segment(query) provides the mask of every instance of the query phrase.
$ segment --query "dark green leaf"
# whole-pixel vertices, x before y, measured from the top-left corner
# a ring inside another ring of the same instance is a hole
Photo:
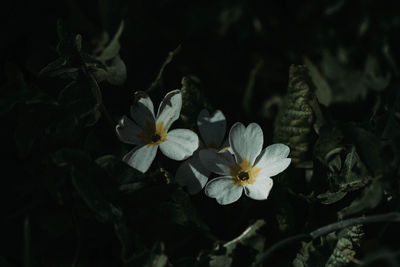
[[[182,92],[182,109],[181,116],[189,128],[193,128],[197,127],[197,117],[200,111],[205,108],[211,111],[212,109],[211,105],[207,100],[202,89],[200,87],[200,82],[198,78],[194,76],[186,76],[188,77],[183,77],[181,82],[182,86],[181,90]]]
[[[372,133],[357,126],[353,124],[346,124],[342,128],[347,137],[351,140],[355,146],[357,153],[365,165],[371,173],[375,176],[379,175],[382,171],[383,165],[381,154],[382,150],[382,144],[379,138]]]
[[[88,154],[82,151],[70,149],[62,149],[53,155],[53,161],[59,166],[70,166],[72,182],[79,195],[87,206],[96,216],[99,221],[104,222],[116,219],[122,216],[122,211],[112,203],[107,200],[103,192],[99,190],[98,186],[95,181],[100,180],[107,175],[104,170],[93,161]]]
[[[103,50],[98,58],[99,61],[105,62],[114,58],[117,56],[118,56],[120,48],[119,39],[123,31],[124,27],[124,21],[121,21],[120,25],[119,25],[118,29],[113,38],[104,50]]]
[[[355,200],[347,207],[338,212],[339,219],[347,217],[351,215],[356,214],[369,209],[375,208],[380,202],[382,198],[383,194],[383,188],[380,180],[376,180],[363,190],[361,197]]]
[[[100,117],[99,110],[101,103],[102,98],[100,90],[97,83],[91,75],[86,77],[82,77],[77,81],[73,81],[66,86],[60,93],[59,98],[60,103],[66,106],[66,109],[75,117],[79,120],[85,119],[84,124],[89,126],[95,124]],[[86,117],[91,116],[88,118]]]
[[[109,63],[105,63],[105,69],[103,68],[97,68],[93,69],[93,74],[97,82],[108,81],[110,84],[115,85],[121,85],[125,82],[127,77],[127,73],[125,64],[122,60],[118,54],[117,56],[112,59],[111,59]]]
[[[105,155],[96,159],[96,163],[101,167],[107,172],[108,176],[115,180],[118,184],[127,185],[130,183],[147,178],[145,174],[142,173],[131,167],[113,155]]]
[[[327,205],[332,204],[342,199],[346,196],[347,192],[343,191],[340,191],[336,192],[328,192],[321,194],[318,195],[317,198],[320,199],[322,204],[326,204]]]

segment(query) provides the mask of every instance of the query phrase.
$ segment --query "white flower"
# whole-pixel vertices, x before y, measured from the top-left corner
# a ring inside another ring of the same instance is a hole
[[[218,203],[224,205],[232,203],[240,198],[244,189],[246,195],[251,198],[257,200],[263,200],[267,198],[273,185],[273,181],[270,177],[278,174],[284,170],[289,166],[291,159],[287,157],[290,151],[289,147],[283,144],[276,144],[268,146],[262,152],[263,140],[263,133],[259,125],[255,123],[249,124],[247,128],[241,123],[235,123],[232,127],[229,134],[229,139],[230,145],[233,151],[233,155],[227,151],[221,151],[217,153],[209,150],[204,150],[200,151],[200,158],[204,166],[211,171],[222,176],[216,178],[207,183],[205,190],[206,195],[216,199]]]
[[[223,141],[226,130],[226,120],[224,114],[219,110],[215,111],[210,117],[208,110],[204,109],[200,111],[197,119],[197,123],[200,133],[201,140],[199,150],[196,151],[191,158],[181,164],[178,169],[175,177],[177,182],[182,186],[187,186],[188,192],[191,194],[196,194],[204,187],[208,180],[210,173],[202,164],[199,157],[199,151],[203,149],[209,149],[218,150],[224,148]]]
[[[126,116],[122,118],[116,127],[116,131],[121,141],[130,144],[137,145],[135,148],[123,157],[124,161],[134,168],[142,172],[146,172],[150,166],[154,159],[159,146],[163,154],[168,157],[175,160],[183,160],[192,155],[194,151],[198,148],[199,142],[197,134],[190,130],[184,129],[176,129],[168,131],[174,121],[179,118],[182,105],[182,96],[180,90],[173,90],[166,94],[158,109],[157,115],[155,118],[153,104],[151,100],[145,92],[140,91],[135,94],[136,100],[135,104],[131,108],[131,114],[133,121]]]

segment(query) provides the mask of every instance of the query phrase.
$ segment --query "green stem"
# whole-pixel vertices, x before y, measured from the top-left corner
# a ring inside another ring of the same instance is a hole
[[[162,82],[162,79],[163,73],[166,67],[180,51],[181,49],[181,45],[179,45],[176,49],[170,52],[169,52],[168,56],[162,65],[158,74],[155,80],[155,82],[154,80],[148,89],[147,88],[147,93],[149,93],[159,86]]]

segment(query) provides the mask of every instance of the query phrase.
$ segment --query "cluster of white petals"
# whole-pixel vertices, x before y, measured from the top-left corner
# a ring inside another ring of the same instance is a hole
[[[252,199],[261,200],[267,199],[274,182],[270,177],[277,175],[288,167],[291,161],[288,157],[290,151],[289,147],[283,144],[274,144],[263,149],[263,133],[261,127],[256,123],[251,123],[246,127],[241,123],[237,122],[230,128],[228,140],[224,140],[226,129],[226,120],[224,114],[218,110],[210,115],[207,110],[203,110],[198,114],[197,123],[201,139],[193,131],[186,129],[169,130],[173,122],[179,118],[182,105],[182,96],[180,90],[173,90],[166,95],[162,101],[155,116],[153,104],[147,94],[141,91],[135,94],[136,101],[131,107],[131,119],[124,115],[116,127],[116,131],[121,141],[130,144],[137,146],[124,156],[123,160],[134,168],[142,172],[146,172],[155,158],[158,147],[165,156],[178,161],[185,160],[179,167],[176,174],[176,181],[182,186],[186,186],[190,194],[199,193],[205,186],[205,192],[207,196],[215,198],[218,203],[224,205],[237,201],[243,193]],[[211,172],[220,175],[208,182]]]
[[[165,156],[178,161],[186,159],[192,155],[197,149],[199,145],[199,140],[197,134],[190,130],[186,129],[176,129],[169,131],[171,124],[179,118],[182,105],[182,95],[180,90],[173,90],[166,94],[158,109],[157,116],[155,116],[153,103],[149,97],[145,92],[140,91],[135,94],[136,101],[131,107],[131,114],[132,120],[125,116],[121,119],[116,127],[117,134],[121,141],[133,145],[137,145],[134,149],[124,156],[123,160],[134,168],[142,172],[146,172],[155,158],[158,147]]]
[[[218,203],[224,205],[232,203],[238,200],[244,191],[247,196],[256,200],[266,200],[273,185],[273,181],[270,177],[274,176],[285,170],[289,166],[291,159],[287,158],[290,151],[289,147],[283,144],[274,144],[269,146],[262,150],[263,144],[263,133],[261,127],[255,123],[250,123],[247,128],[241,123],[238,122],[233,125],[229,133],[229,138],[230,150],[222,150],[218,151],[208,150],[201,150],[199,154],[202,165],[212,172],[220,176],[208,182],[205,188],[206,195],[210,197],[215,198]]]
[[[200,143],[199,148],[193,155],[193,156],[181,164],[178,169],[175,177],[177,182],[182,186],[186,186],[190,194],[195,194],[202,190],[206,184],[211,173],[208,169],[203,166],[199,157],[199,150],[210,150],[217,151],[228,147],[228,142],[223,140],[226,132],[226,120],[224,114],[219,110],[215,111],[211,116],[205,108],[199,114],[197,120],[197,124],[200,134]]]

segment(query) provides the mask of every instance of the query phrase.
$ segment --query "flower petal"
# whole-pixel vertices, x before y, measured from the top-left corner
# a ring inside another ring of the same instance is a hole
[[[230,175],[230,167],[235,165],[234,159],[231,153],[227,150],[223,150],[219,152],[215,149],[204,149],[199,152],[200,159],[202,164],[210,171],[221,175]]]
[[[137,136],[142,130],[140,127],[126,116],[124,115],[121,120],[120,120],[116,126],[116,131],[119,138],[122,142],[130,144],[142,144],[141,140]]]
[[[243,191],[243,187],[234,185],[232,177],[226,176],[218,177],[210,181],[206,186],[205,191],[206,195],[212,198],[216,198],[217,202],[222,205],[230,204],[238,200],[241,196]]]
[[[144,128],[148,122],[149,123],[154,124],[155,120],[154,111],[154,109],[152,101],[146,93],[142,91],[139,91],[135,92],[135,102],[131,107],[131,115],[134,121],[142,128]]]
[[[168,132],[168,130],[174,121],[175,121],[179,118],[182,105],[182,96],[181,92],[179,89],[171,91],[170,92],[166,94],[159,107],[156,120],[156,123],[162,122],[164,123],[164,127]]]
[[[205,109],[200,111],[197,120],[197,124],[202,138],[207,146],[211,144],[218,146],[220,146],[223,140],[226,130],[226,119],[222,111],[218,110],[216,111],[210,116],[209,112]]]
[[[258,177],[255,182],[256,183],[250,184],[245,186],[244,191],[245,189],[245,194],[249,197],[256,200],[263,200],[267,199],[271,189],[273,185],[273,181],[271,178],[267,177]]]
[[[199,157],[199,153],[197,152],[190,158],[186,161],[181,164],[178,169],[175,178],[179,185],[183,186],[187,186],[188,192],[191,194],[195,194],[201,191],[204,187],[208,180],[208,176],[210,175],[210,171],[207,170],[201,163]]]
[[[139,146],[135,148],[123,157],[123,161],[130,165],[132,167],[142,172],[143,173],[147,171],[148,170],[156,155],[157,150],[158,146],[152,146],[142,145],[144,146]]]
[[[261,167],[260,166],[261,170],[259,174],[259,177],[271,177],[276,175],[280,173],[286,169],[290,164],[291,160],[290,158],[286,158],[274,162],[268,163],[270,164],[263,166],[265,167]]]
[[[238,164],[245,158],[253,165],[255,160],[260,153],[262,149],[263,141],[263,133],[261,127],[256,123],[251,123],[246,127],[242,123],[238,122],[232,126],[229,135],[230,146],[234,152]]]
[[[285,170],[289,166],[291,159],[287,157],[290,151],[289,147],[283,144],[275,144],[269,146],[265,148],[257,159],[255,166],[261,169],[259,176],[264,177],[269,177],[274,176]]]
[[[286,145],[282,144],[274,144],[265,148],[262,152],[257,159],[256,164],[256,165],[260,163],[264,165],[277,160],[287,158],[290,152],[290,148]]]
[[[199,145],[199,140],[197,134],[190,130],[186,129],[175,129],[167,133],[167,140],[160,144],[160,148],[163,154],[168,157],[175,160],[183,160],[191,156],[197,149]]]

